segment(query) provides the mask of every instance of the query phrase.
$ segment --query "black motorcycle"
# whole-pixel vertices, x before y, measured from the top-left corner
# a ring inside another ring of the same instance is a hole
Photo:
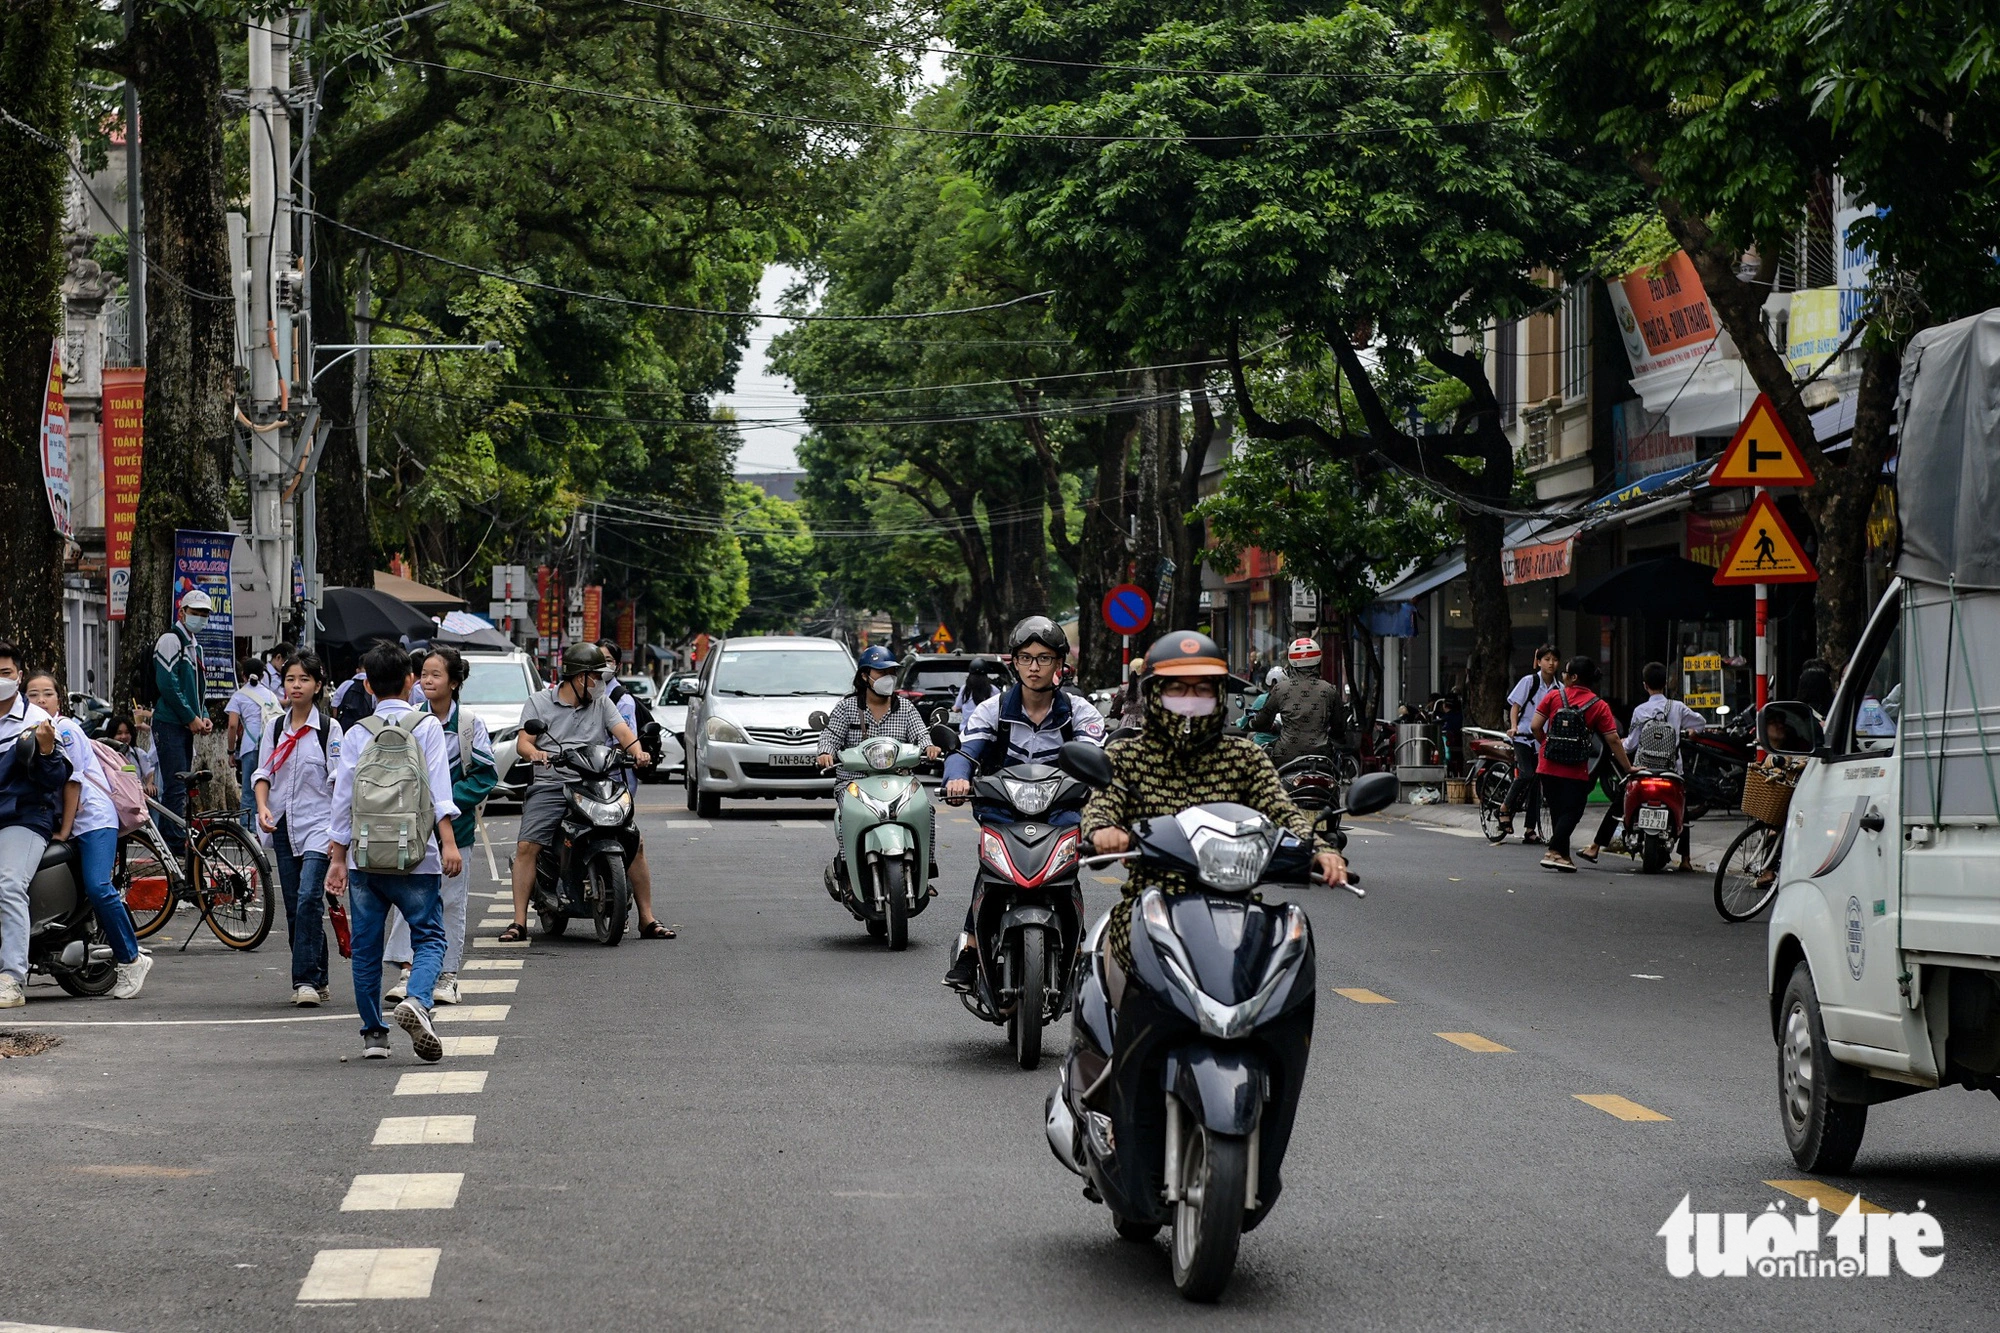
[[[1725,705],[1721,725],[1698,731],[1684,731],[1681,736],[1682,771],[1686,789],[1686,819],[1691,822],[1713,811],[1729,812],[1740,808],[1748,767],[1757,758],[1753,713],[1732,720]]]
[[[633,803],[621,775],[634,764],[620,749],[603,743],[552,749],[550,763],[570,776],[565,782],[565,808],[557,844],[541,849],[531,898],[546,937],[562,936],[572,916],[590,915],[598,942],[612,947],[622,940],[630,905],[629,866],[640,848]],[[540,719],[528,719],[521,730],[538,739],[547,729]]]
[[[1189,1300],[1214,1301],[1232,1276],[1241,1233],[1262,1222],[1280,1194],[1282,1168],[1303,1084],[1315,1013],[1315,954],[1308,914],[1296,904],[1267,901],[1255,891],[1305,887],[1311,871],[1312,847],[1250,807],[1217,802],[1135,823],[1132,851],[1085,861],[1088,865],[1123,860],[1184,875],[1191,890],[1170,896],[1149,888],[1133,907],[1131,927],[1132,968],[1114,1005],[1098,923],[1081,961],[1072,1046],[1047,1106],[1046,1133],[1056,1157],[1087,1181],[1085,1196],[1108,1205],[1120,1236],[1145,1241],[1170,1224],[1175,1285]],[[1345,807],[1329,810],[1320,822],[1336,829],[1341,814],[1378,811],[1396,798],[1398,783],[1391,774],[1371,774],[1354,781]],[[1095,786],[1110,784],[1109,764],[1100,753],[1069,745],[1061,756],[1064,767]]]
[[[1079,876],[1080,838],[1077,822],[1049,822],[1061,814],[1080,811],[1091,790],[1056,767],[1020,763],[974,779],[972,798],[980,808],[1004,810],[1014,818],[980,822],[971,938],[961,932],[954,944],[954,956],[975,944],[980,964],[971,990],[960,994],[966,1009],[984,1021],[1006,1026],[1009,1043],[1021,1068],[1033,1070],[1041,1062],[1043,1026],[1060,1018],[1068,1006],[1071,973],[1083,932],[1083,906]]]

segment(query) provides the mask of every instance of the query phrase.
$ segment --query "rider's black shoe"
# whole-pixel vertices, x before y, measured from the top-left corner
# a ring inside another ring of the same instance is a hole
[[[960,954],[952,967],[943,978],[942,984],[949,988],[966,993],[972,992],[977,970],[977,953],[969,949]]]

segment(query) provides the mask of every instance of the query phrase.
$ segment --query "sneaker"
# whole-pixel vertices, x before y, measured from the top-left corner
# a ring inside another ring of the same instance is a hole
[[[960,954],[952,967],[941,981],[944,986],[962,992],[970,993],[973,988],[977,972],[977,953],[972,950],[966,950]]]
[[[433,991],[433,1005],[447,1004],[454,1005],[460,1003],[461,997],[455,973],[443,973],[438,978]]]
[[[307,984],[302,984],[295,987],[291,1001],[293,1005],[301,1007],[318,1007],[322,1002],[322,998],[317,988]]]
[[[23,1007],[26,1003],[26,997],[21,982],[10,973],[0,973],[0,1009]]]
[[[390,1054],[388,1035],[385,1031],[368,1033],[363,1034],[363,1059],[387,1059]]]
[[[407,998],[409,981],[411,969],[406,966],[401,969],[401,973],[397,982],[385,992],[384,999],[401,1001]]]
[[[141,953],[132,963],[116,965],[117,978],[110,992],[111,998],[122,999],[137,997],[154,962],[150,955]]]
[[[392,1019],[409,1034],[417,1057],[427,1062],[435,1062],[441,1059],[443,1052],[441,1041],[432,1027],[430,1011],[412,1000],[404,999],[391,1014]]]
[[[327,986],[319,986],[316,989],[317,998],[321,1004],[327,1003],[330,999],[330,988]]]

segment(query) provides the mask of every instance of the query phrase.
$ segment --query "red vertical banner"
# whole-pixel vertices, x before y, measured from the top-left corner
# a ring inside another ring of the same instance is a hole
[[[602,603],[603,591],[601,585],[588,585],[582,591],[582,611],[583,629],[582,638],[583,642],[596,643],[602,639]]]
[[[636,649],[636,601],[627,598],[617,604],[615,639],[617,647],[624,659],[636,669],[638,664],[632,660]]]
[[[559,573],[546,566],[537,567],[536,578],[538,592],[537,613],[537,634],[544,639],[553,639],[561,632],[563,613],[563,592]]]
[[[101,438],[108,598],[107,619],[124,621],[129,593],[131,552],[143,462],[144,368],[106,368],[102,372]]]

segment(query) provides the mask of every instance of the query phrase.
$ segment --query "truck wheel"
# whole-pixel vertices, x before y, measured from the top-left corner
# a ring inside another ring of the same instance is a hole
[[[1833,1101],[1829,1092],[1833,1062],[1827,1047],[1820,1010],[1809,967],[1803,961],[1797,965],[1782,997],[1778,1041],[1778,1067],[1782,1122],[1787,1144],[1800,1170],[1841,1175],[1852,1167],[1866,1128],[1867,1106]]]

